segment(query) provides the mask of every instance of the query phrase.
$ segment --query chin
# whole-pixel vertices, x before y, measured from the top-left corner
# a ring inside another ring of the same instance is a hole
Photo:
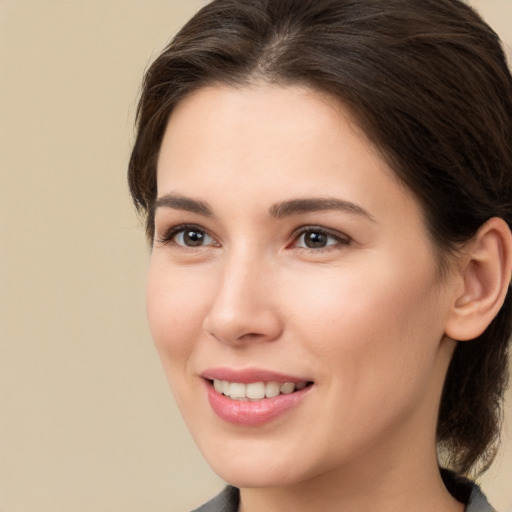
[[[239,488],[256,488],[285,487],[295,484],[303,480],[296,472],[290,473],[290,464],[279,464],[277,468],[272,461],[267,461],[264,464],[241,460],[234,464],[230,463],[225,464],[221,461],[217,460],[210,464],[214,472],[222,479],[229,484]]]
[[[301,456],[299,461],[297,446],[288,449],[280,443],[276,444],[268,439],[250,440],[232,439],[226,442],[206,444],[199,442],[198,446],[206,461],[217,475],[230,485],[241,488],[262,488],[294,485],[312,477],[304,467],[305,458]]]

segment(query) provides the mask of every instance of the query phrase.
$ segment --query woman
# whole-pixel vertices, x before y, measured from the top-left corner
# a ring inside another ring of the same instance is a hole
[[[512,80],[497,36],[468,6],[457,0],[215,0],[194,16],[150,67],[146,75],[138,112],[138,132],[130,163],[129,180],[135,204],[146,216],[148,237],[152,245],[147,297],[150,328],[172,389],[190,431],[208,463],[230,486],[201,511],[389,511],[492,511],[478,488],[460,476],[485,470],[494,458],[498,439],[501,404],[507,378],[507,348],[511,330],[512,200]]]

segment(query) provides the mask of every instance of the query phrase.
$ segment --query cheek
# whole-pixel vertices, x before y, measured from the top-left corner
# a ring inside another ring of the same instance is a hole
[[[147,285],[147,312],[149,327],[158,352],[166,369],[186,368],[186,363],[194,349],[201,331],[204,318],[203,314],[206,295],[204,287],[200,286],[199,279],[194,277],[194,273],[187,273],[186,277],[176,268],[171,269],[157,261],[151,261],[149,269]]]
[[[309,341],[309,350],[337,364],[332,365],[333,372],[343,369],[339,374],[352,374],[354,383],[371,375],[381,375],[383,384],[394,381],[393,376],[399,373],[408,379],[435,358],[438,343],[444,333],[440,305],[435,293],[436,281],[427,264],[423,273],[417,268],[415,276],[410,275],[407,265],[380,265],[376,262],[365,266],[364,271],[343,272],[320,279],[316,275],[314,290],[294,315],[300,320],[300,330]],[[295,289],[289,298],[304,296],[304,291]]]

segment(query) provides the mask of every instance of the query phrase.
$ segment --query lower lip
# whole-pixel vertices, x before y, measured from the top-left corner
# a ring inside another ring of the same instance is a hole
[[[210,381],[206,381],[209,402],[214,412],[223,420],[231,424],[247,426],[258,426],[272,421],[300,403],[303,398],[308,394],[312,386],[310,385],[303,389],[289,394],[282,394],[272,398],[266,398],[261,400],[251,401],[234,400],[224,395],[218,393],[214,388]]]

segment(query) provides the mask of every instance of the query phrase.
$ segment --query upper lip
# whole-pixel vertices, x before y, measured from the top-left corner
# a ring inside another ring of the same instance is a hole
[[[279,383],[291,382],[295,383],[300,382],[308,382],[312,379],[295,376],[269,370],[256,368],[250,368],[238,369],[226,367],[217,367],[215,368],[207,369],[200,373],[200,376],[209,380],[221,380],[246,384],[256,382],[281,382]]]

